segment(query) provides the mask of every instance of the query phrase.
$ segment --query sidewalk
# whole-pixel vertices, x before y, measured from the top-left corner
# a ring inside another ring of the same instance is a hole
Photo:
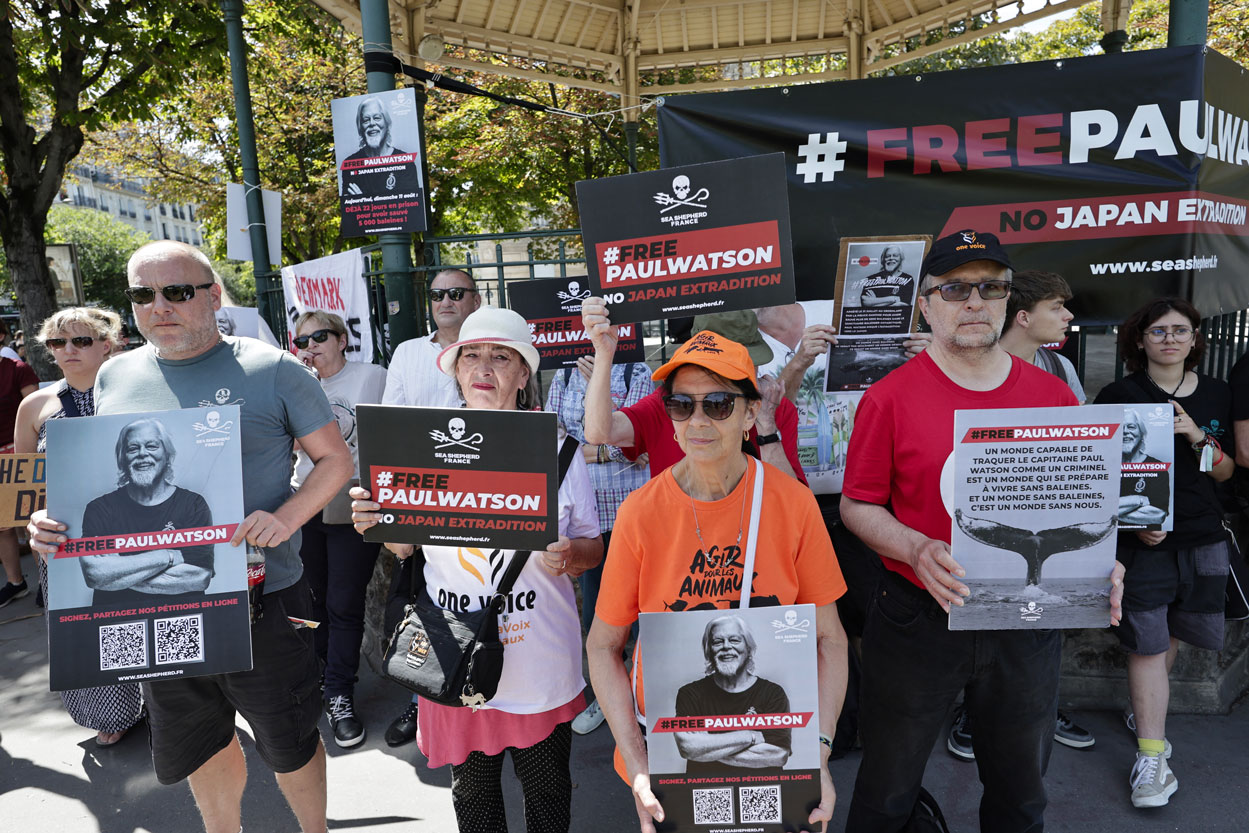
[[[145,731],[141,725],[114,748],[96,749],[91,731],[75,726],[61,707],[59,695],[48,691],[46,635],[33,594],[0,610],[0,829],[7,831],[53,831],[69,833],[194,833],[203,831],[187,785],[159,787],[152,772]],[[1127,780],[1135,745],[1115,712],[1083,712],[1073,716],[1099,738],[1095,749],[1084,751],[1055,746],[1048,778],[1050,798],[1046,830],[1074,833],[1181,831],[1185,833],[1239,833],[1249,828],[1249,709],[1241,707],[1224,717],[1175,716],[1168,723],[1180,789],[1167,808],[1137,812],[1128,801]],[[381,738],[388,723],[405,706],[406,694],[374,675],[364,663],[356,701],[370,733],[364,745],[348,752],[335,747],[322,721],[322,736],[327,739],[330,830],[364,830],[381,833],[454,833],[456,828],[449,795],[450,771],[428,769],[414,743],[390,750]],[[638,830],[630,793],[611,771],[612,738],[605,726],[589,736],[574,739],[572,769],[574,781],[573,830],[612,833]],[[930,759],[925,784],[941,804],[955,833],[975,830],[980,789],[975,766],[957,761],[945,752],[943,737]],[[239,726],[252,769],[243,809],[247,833],[296,833],[296,825],[269,771],[256,757],[244,724]],[[840,800],[831,830],[843,831],[859,757],[856,753],[832,765]],[[524,831],[519,789],[508,765],[504,779],[511,831]],[[28,558],[22,567],[34,574]]]

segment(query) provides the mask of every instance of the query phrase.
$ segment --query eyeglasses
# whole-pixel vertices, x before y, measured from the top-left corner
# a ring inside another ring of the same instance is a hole
[[[436,303],[442,301],[445,296],[449,295],[451,300],[455,302],[460,302],[465,297],[466,293],[475,293],[479,290],[460,287],[456,287],[448,289],[429,289],[428,294],[431,300]]]
[[[93,344],[95,340],[92,336],[75,336],[69,339],[63,338],[48,338],[43,341],[44,345],[50,349],[63,349],[68,343],[72,343],[75,347],[82,349],[90,348]]]
[[[970,297],[972,289],[976,289],[981,299],[986,301],[999,300],[1007,297],[1011,290],[1011,283],[1007,281],[991,280],[977,283],[953,282],[931,287],[924,291],[923,295],[928,296],[937,291],[945,301],[965,301]]]
[[[310,334],[301,336],[296,336],[293,340],[294,344],[300,349],[307,349],[310,340],[314,341],[319,344],[326,342],[328,338],[339,334],[332,330],[328,329],[320,329]]]
[[[723,391],[716,391],[697,398],[684,394],[671,394],[663,397],[664,406],[669,417],[675,421],[686,421],[693,415],[696,404],[700,403],[704,414],[710,419],[718,421],[726,419],[733,413],[736,399],[745,395]]]
[[[160,292],[167,301],[174,303],[181,303],[193,299],[197,290],[208,290],[215,284],[210,282],[198,285],[184,284],[171,284],[159,288]],[[142,286],[132,286],[123,290],[124,294],[133,304],[146,305],[154,301],[157,288]]]
[[[1193,336],[1195,331],[1193,328],[1186,326],[1176,326],[1171,328],[1157,327],[1146,330],[1145,334],[1151,343],[1163,343],[1168,335],[1172,336],[1175,342],[1180,343],[1188,342]]]

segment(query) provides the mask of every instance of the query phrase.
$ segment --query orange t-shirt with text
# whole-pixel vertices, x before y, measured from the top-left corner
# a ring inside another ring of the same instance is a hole
[[[620,506],[613,530],[596,607],[596,616],[612,626],[627,627],[637,620],[638,613],[738,607],[756,468],[752,463],[735,489],[723,499],[696,503],[679,487],[669,468],[629,495]],[[766,469],[750,607],[812,603],[818,607],[836,601],[847,589],[818,506],[809,488],[768,463],[761,464]],[[635,694],[639,714],[645,715],[642,661],[635,650],[636,674]]]

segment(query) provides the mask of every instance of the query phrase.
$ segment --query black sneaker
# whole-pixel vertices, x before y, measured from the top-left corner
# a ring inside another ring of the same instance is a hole
[[[400,716],[393,721],[387,729],[384,738],[388,746],[397,747],[413,740],[417,730],[417,723],[418,705],[416,701],[411,701]]]
[[[21,598],[25,596],[29,593],[29,588],[26,581],[23,579],[20,584],[14,584],[10,582],[6,582],[5,586],[0,589],[0,608],[3,608],[13,601]]]
[[[335,743],[340,747],[349,748],[356,746],[363,742],[366,736],[366,731],[363,725],[354,712],[354,704],[352,695],[335,695],[326,700],[326,711],[334,736]]]
[[[947,750],[958,759],[971,762],[975,760],[969,717],[965,706],[958,706],[947,740]]]
[[[1095,743],[1095,739],[1091,732],[1076,724],[1064,713],[1060,709],[1057,713],[1054,740],[1067,746],[1075,748],[1091,748]]]

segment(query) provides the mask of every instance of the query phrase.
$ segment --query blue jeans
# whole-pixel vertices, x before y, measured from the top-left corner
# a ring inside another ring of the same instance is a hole
[[[949,631],[946,615],[926,591],[891,572],[876,589],[868,614],[863,639],[863,677],[860,701],[860,730],[864,749],[846,827],[855,833],[897,833],[905,827],[914,806],[927,761],[959,692],[966,689],[969,712],[975,715],[974,752],[984,791],[980,806],[980,828],[987,833],[1041,833],[1047,800],[1043,780],[1052,747],[1061,649],[1061,632],[1031,630]]]

